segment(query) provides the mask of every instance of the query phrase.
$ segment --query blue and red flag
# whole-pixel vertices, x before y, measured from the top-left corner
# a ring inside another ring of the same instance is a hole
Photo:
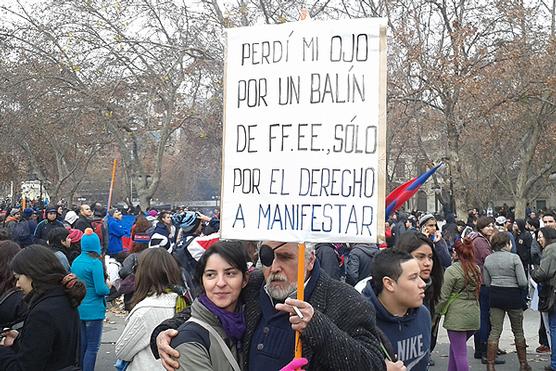
[[[423,184],[439,169],[445,165],[442,162],[441,163],[430,169],[416,178],[414,178],[406,182],[395,189],[386,197],[386,212],[385,214],[387,220],[391,214],[395,212],[416,193]]]

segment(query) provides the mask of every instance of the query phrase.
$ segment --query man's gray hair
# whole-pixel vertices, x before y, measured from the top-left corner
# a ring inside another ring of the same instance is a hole
[[[316,247],[316,243],[308,242],[306,243],[305,244],[305,259],[307,262],[311,255],[311,253],[315,252]]]

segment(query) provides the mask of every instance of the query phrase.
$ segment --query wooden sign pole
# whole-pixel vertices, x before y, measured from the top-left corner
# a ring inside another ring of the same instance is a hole
[[[304,301],[304,297],[305,265],[305,243],[298,243],[298,261],[297,284],[297,300]],[[297,330],[295,333],[295,358],[302,358],[302,350],[301,333]]]
[[[114,158],[113,164],[111,181],[110,185],[108,202],[107,209],[110,210],[111,206],[113,189],[114,187],[115,177],[117,164],[117,160],[115,159]]]

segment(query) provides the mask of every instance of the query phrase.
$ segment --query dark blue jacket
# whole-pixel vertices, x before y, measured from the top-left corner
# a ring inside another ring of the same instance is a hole
[[[440,262],[443,267],[446,268],[450,266],[452,262],[452,261],[448,246],[446,242],[443,238],[441,238],[437,241],[433,241],[434,248]]]
[[[35,243],[34,232],[37,226],[36,222],[32,220],[28,219],[23,219],[20,221],[9,224],[9,228],[11,232],[12,236],[12,240],[18,243],[21,247],[25,247]]]
[[[259,301],[261,309],[261,318],[259,323],[256,328],[250,343],[249,358],[249,370],[279,370],[292,360],[295,347],[295,336],[289,321],[289,316],[286,312],[277,311],[274,307],[277,302],[274,302],[267,293],[264,284],[260,289]],[[314,270],[305,288],[305,300],[309,301],[314,290],[320,274],[318,263],[314,263],[318,266]]]
[[[34,231],[34,236],[40,243],[45,244],[48,240],[49,235],[52,230],[56,228],[64,228],[63,223],[58,220],[51,221],[47,219],[44,219],[37,225]]]
[[[390,314],[379,301],[375,294],[369,281],[362,293],[364,297],[370,301],[374,306],[376,311],[376,322],[378,327],[386,336],[393,347],[398,359],[403,361],[408,371],[420,371],[427,370],[430,354],[431,330],[431,320],[429,312],[424,305],[415,309],[410,309],[405,317],[397,317]]]
[[[321,268],[323,270],[333,279],[340,280],[341,274],[340,261],[340,257],[333,244],[329,243],[318,243],[315,248],[315,252]]]
[[[346,263],[346,283],[354,286],[361,280],[370,276],[372,263],[375,255],[380,251],[376,244],[358,243],[353,246]]]

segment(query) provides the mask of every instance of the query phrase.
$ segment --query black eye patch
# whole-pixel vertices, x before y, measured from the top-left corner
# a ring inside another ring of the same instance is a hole
[[[284,242],[280,244],[273,248],[269,246],[264,244],[260,246],[259,253],[259,258],[263,266],[268,267],[272,266],[275,256],[274,250],[286,244],[288,242]]]

